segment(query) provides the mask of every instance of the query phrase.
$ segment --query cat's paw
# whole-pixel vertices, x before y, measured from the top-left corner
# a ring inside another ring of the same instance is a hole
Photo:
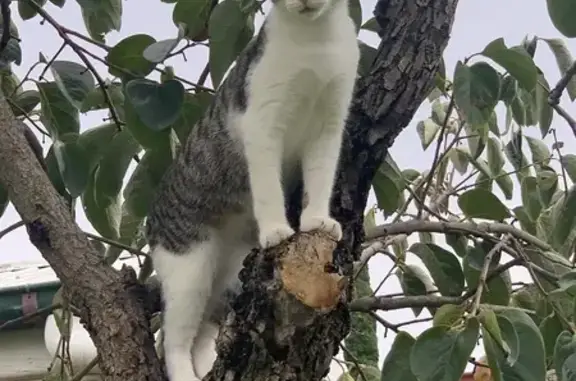
[[[325,232],[329,234],[338,241],[342,238],[342,229],[340,223],[334,219],[328,216],[309,216],[303,215],[301,219],[300,227],[300,231],[305,232],[309,232],[315,230],[319,230]]]
[[[296,233],[287,223],[277,223],[275,224],[265,224],[260,228],[259,241],[261,247],[265,249],[276,246]]]

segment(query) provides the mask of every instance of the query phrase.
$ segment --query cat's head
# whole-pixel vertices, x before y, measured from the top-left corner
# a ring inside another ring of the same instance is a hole
[[[326,13],[336,5],[336,3],[346,3],[348,0],[272,0],[275,6],[295,15],[301,16],[303,19],[313,20],[317,19]]]

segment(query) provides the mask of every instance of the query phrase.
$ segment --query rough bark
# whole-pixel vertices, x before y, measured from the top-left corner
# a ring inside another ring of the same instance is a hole
[[[35,245],[54,270],[64,285],[68,296],[81,313],[81,318],[97,347],[101,360],[100,367],[106,381],[126,381],[165,380],[161,366],[154,349],[154,340],[149,327],[149,315],[144,302],[146,295],[144,287],[138,284],[134,270],[126,268],[118,272],[105,263],[73,220],[68,207],[55,190],[30,146],[25,135],[27,127],[15,117],[0,91],[0,181],[7,190],[11,201],[27,226],[31,242]]]
[[[286,244],[271,251],[255,251],[247,257],[241,276],[243,287],[223,325],[217,343],[218,357],[208,380],[319,380],[328,372],[330,361],[349,328],[349,317],[346,304],[349,293],[341,289],[346,283],[341,276],[349,275],[363,237],[363,214],[372,178],[395,138],[408,123],[428,93],[449,36],[457,0],[379,0],[375,12],[383,37],[371,73],[358,80],[346,132],[338,177],[332,202],[332,213],[343,225],[344,237],[333,252],[333,266],[330,257],[334,243],[323,234],[299,234]],[[148,320],[150,311],[145,306],[146,293],[131,270],[116,271],[105,264],[75,223],[61,198],[57,194],[26,141],[22,124],[16,119],[0,94],[0,182],[6,185],[11,201],[27,224],[30,238],[58,275],[81,315],[101,357],[100,365],[106,380],[130,381],[165,380],[161,365],[154,351]],[[299,261],[308,261],[304,268]]]
[[[335,185],[331,211],[343,226],[344,236],[333,252],[333,264],[325,266],[325,271],[345,276],[350,274],[353,261],[358,258],[359,245],[364,240],[363,217],[372,178],[395,138],[409,123],[418,107],[429,93],[451,30],[457,0],[379,0],[374,13],[382,29],[380,34],[382,38],[377,57],[369,74],[358,80],[344,141],[337,181]],[[256,380],[321,380],[328,372],[331,359],[338,351],[338,345],[349,331],[349,317],[346,305],[350,292],[343,292],[331,307],[323,310],[312,308],[305,300],[283,297],[294,293],[277,273],[282,268],[279,259],[299,245],[304,253],[315,253],[314,246],[325,248],[326,237],[310,241],[309,235],[301,234],[274,251],[253,252],[248,257],[240,277],[243,282],[243,290],[232,306],[232,310],[223,323],[217,342],[218,359],[205,381]],[[307,289],[316,289],[319,294],[328,294],[330,290],[320,278],[302,277],[301,282],[308,282]]]

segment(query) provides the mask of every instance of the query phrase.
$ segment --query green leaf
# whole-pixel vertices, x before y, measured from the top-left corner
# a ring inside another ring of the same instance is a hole
[[[530,149],[532,153],[532,159],[533,163],[540,165],[548,165],[552,156],[550,151],[547,146],[542,140],[533,138],[528,136],[525,136],[527,141]]]
[[[573,356],[576,352],[576,338],[573,334],[568,331],[562,331],[558,336],[555,344],[554,351],[554,369],[556,370],[556,374],[560,376],[564,373],[562,369],[566,360],[571,356]],[[563,381],[568,379],[562,378]]]
[[[82,107],[82,103],[88,94],[95,86],[95,81],[90,71],[86,68],[78,63],[66,61],[55,61],[49,66],[54,77],[56,84],[66,98],[80,110]]]
[[[563,243],[567,241],[576,227],[576,187],[572,186],[567,192],[566,198],[562,201],[560,211],[555,221],[555,225],[552,234],[552,236],[556,242]]]
[[[351,314],[350,333],[345,339],[344,344],[348,351],[344,353],[344,359],[351,362],[353,357],[366,368],[378,367],[378,338],[376,334],[376,320],[371,316],[361,312],[354,312]],[[353,297],[358,298],[369,297],[374,294],[374,290],[371,288],[369,272],[368,266],[364,266],[357,275],[353,287]],[[354,376],[358,375],[357,369],[352,368],[350,373]],[[380,371],[378,371],[377,381],[379,381],[379,375]]]
[[[477,63],[469,67],[463,64],[459,61],[456,66],[454,77],[454,92],[453,94],[456,105],[462,110],[468,123],[472,125],[482,124],[488,121],[491,116],[492,112],[498,101],[500,88],[500,79],[498,74],[489,64],[482,62]]]
[[[68,192],[65,187],[56,157],[54,151],[53,144],[49,149],[45,157],[45,159],[47,170],[47,174],[57,192],[64,198],[68,205],[72,205],[73,199]]]
[[[550,87],[548,83],[543,74],[539,74],[538,80],[538,84],[535,90],[536,101],[538,114],[538,122],[542,137],[543,138],[547,135],[550,129],[551,125],[554,115],[554,111],[550,105],[548,101]]]
[[[374,17],[372,17],[364,23],[361,27],[361,29],[362,29],[374,32],[375,33],[379,33],[380,29],[381,29]]]
[[[40,119],[44,125],[48,130],[53,138],[58,139],[59,137],[71,132],[78,133],[80,128],[79,119],[79,112],[69,101],[54,82],[43,82],[37,84],[40,93],[41,105],[41,114]]]
[[[555,313],[550,314],[550,315],[543,319],[539,326],[540,332],[543,338],[545,346],[546,357],[552,359],[554,358],[554,352],[555,346],[557,339],[564,329],[562,323]]]
[[[463,234],[457,233],[445,233],[445,239],[448,244],[453,248],[455,252],[458,256],[463,257],[467,254],[468,246],[468,240]]]
[[[170,80],[162,84],[144,79],[135,79],[127,83],[125,89],[126,98],[130,102],[141,121],[150,128],[156,131],[160,131],[168,127],[178,119],[180,111],[184,98],[184,87],[178,80]]]
[[[550,18],[553,24],[560,33],[569,38],[573,38],[576,37],[576,28],[573,21],[576,17],[576,5],[573,1],[567,0],[547,0],[547,7]],[[559,378],[562,373],[559,372],[557,374]],[[561,378],[565,380],[567,379]]]
[[[21,46],[19,41],[13,38],[11,38],[8,43],[4,50],[0,54],[0,67],[4,66],[5,67],[9,66],[9,64],[13,62],[17,65],[20,65],[22,61],[22,53]]]
[[[464,305],[445,304],[439,308],[434,315],[433,320],[433,326],[443,326],[452,327],[462,319],[464,315],[465,309],[466,309]]]
[[[510,73],[519,83],[522,87],[529,91],[531,91],[536,85],[538,73],[536,66],[528,53],[523,50],[518,49],[508,48],[504,42],[504,38],[498,38],[487,45],[483,51],[482,54],[496,62]]]
[[[203,115],[205,111],[212,102],[213,98],[213,94],[206,92],[198,92],[194,94],[185,93],[184,98],[178,119],[172,124],[172,127],[176,133],[181,143],[184,143],[190,132]]]
[[[558,175],[552,170],[544,170],[537,173],[537,177],[538,191],[540,198],[541,203],[546,207],[550,206],[554,194],[558,189]]]
[[[571,66],[574,60],[566,44],[563,40],[559,39],[541,39],[546,42],[551,50],[556,60],[559,69],[562,76],[564,76]],[[576,78],[572,77],[569,81],[566,87],[567,92],[571,101],[574,101],[576,98]]]
[[[478,320],[474,318],[469,318],[464,329],[460,328],[449,329],[444,326],[430,328],[421,334],[417,339],[412,348],[410,359],[411,370],[419,381],[459,381],[465,369],[479,334],[479,327]]]
[[[441,127],[431,119],[427,119],[418,123],[416,128],[422,145],[423,150],[426,150],[428,147],[434,140],[437,134]]]
[[[118,127],[112,123],[106,124],[89,129],[81,134],[78,139],[78,144],[84,152],[87,160],[88,173],[92,174],[96,166],[102,157],[108,146],[119,132]]]
[[[505,360],[501,361],[500,365],[505,380],[513,380],[540,381],[545,379],[546,370],[545,361],[545,352],[544,343],[538,328],[532,319],[524,311],[509,309],[499,313],[498,317],[504,317],[510,321],[517,334],[519,342],[519,351],[517,360],[511,365]],[[530,348],[530,350],[520,350],[524,348]],[[499,318],[499,325],[501,323]]]
[[[146,217],[148,210],[156,189],[165,171],[172,162],[175,153],[173,147],[159,147],[159,148],[147,150],[131,176],[123,193],[126,210],[132,215],[136,217],[142,218]]]
[[[70,133],[62,136],[57,140],[54,141],[53,146],[54,152],[63,181],[71,196],[75,198],[82,194],[88,182],[89,174],[90,176],[88,158],[82,146],[78,145],[78,134],[74,133]]]
[[[377,56],[377,50],[373,47],[359,40],[358,39],[358,44],[360,52],[360,58],[358,66],[358,74],[362,76],[369,74],[375,59]]]
[[[500,274],[497,276],[493,277],[488,281],[486,286],[483,290],[481,298],[482,303],[498,305],[509,305],[511,291],[509,279],[507,280],[505,274]],[[470,289],[474,289],[479,286],[480,271],[472,267],[470,263],[471,259],[469,255],[464,257],[462,265],[467,284]]]
[[[109,66],[109,73],[114,76],[124,78],[131,79],[131,77],[144,77],[152,72],[156,64],[147,60],[143,54],[146,48],[156,42],[154,38],[145,34],[137,34],[128,37],[122,40],[111,49],[106,57],[106,61]]]
[[[37,13],[36,8],[31,5],[26,1],[18,1],[18,11],[21,18],[25,21],[30,19],[37,15]],[[47,0],[35,0],[36,4],[41,8],[46,4]]]
[[[576,183],[576,155],[572,154],[566,154],[561,156],[561,163],[565,170],[568,176],[573,183]]]
[[[169,127],[162,130],[156,130],[149,127],[143,122],[132,105],[130,101],[126,100],[124,107],[125,113],[125,119],[126,125],[125,127],[132,135],[145,149],[153,148],[168,144],[170,138],[171,130]]]
[[[195,40],[204,32],[208,24],[210,16],[210,12],[212,9],[212,0],[180,0],[177,1],[173,11],[172,18],[174,25],[179,26],[179,24],[184,24],[186,28],[186,36],[190,39]]]
[[[209,34],[210,52],[209,63],[212,82],[215,88],[219,86],[225,73],[241,51],[245,48],[252,37],[254,33],[254,19],[242,11],[240,2],[233,0],[224,0],[216,5],[211,14],[209,21]]]
[[[499,173],[503,167],[505,162],[502,152],[502,148],[498,140],[492,137],[487,140],[487,155],[488,165],[492,173],[495,174]]]
[[[130,246],[140,249],[146,244],[146,240],[143,235],[143,231],[142,227],[143,223],[143,218],[135,217],[126,210],[125,202],[122,207],[121,219],[119,229],[119,235],[118,242]],[[109,246],[105,255],[105,260],[107,264],[113,264],[118,258],[123,251],[123,249],[116,246]]]
[[[426,272],[416,265],[405,264],[402,268],[397,270],[396,274],[399,280],[403,293],[407,296],[416,296],[427,295],[427,292],[435,289],[433,282]],[[413,307],[412,310],[415,316],[418,317],[422,311],[422,307]]]
[[[401,199],[401,192],[404,188],[402,183],[398,179],[393,171],[383,165],[379,169],[376,173],[372,181],[372,186],[373,186],[379,208],[384,212],[386,216],[392,215],[401,205],[400,201]]]
[[[127,169],[134,155],[140,151],[140,146],[128,131],[124,130],[114,136],[114,139],[109,143],[107,148],[102,154],[102,158],[96,171],[94,181],[94,185],[96,202],[99,207],[104,208],[113,203],[117,203]]]
[[[13,107],[12,110],[16,116],[21,116],[25,114],[29,114],[40,102],[40,93],[35,90],[26,90],[14,96],[12,100],[17,107]]]
[[[382,367],[381,380],[391,380],[414,381],[418,381],[411,370],[410,363],[410,356],[413,346],[416,341],[408,332],[400,331],[395,337],[390,349],[387,354]]]
[[[513,184],[512,180],[509,175],[507,175],[503,168],[502,168],[498,174],[494,178],[496,182],[502,191],[506,199],[507,200],[511,200],[513,195],[514,184]]]
[[[464,175],[467,171],[469,162],[467,154],[463,150],[463,148],[458,147],[454,147],[449,150],[448,155],[454,167],[460,174]]]
[[[430,273],[435,283],[442,295],[457,296],[461,295],[464,288],[464,275],[460,263],[455,255],[439,246],[429,243],[425,244],[421,243],[415,243],[408,250],[417,255],[422,261]]]
[[[522,179],[521,188],[522,202],[528,216],[532,221],[536,221],[542,210],[542,203],[541,205],[538,189],[537,180],[534,176],[529,176]]]
[[[510,212],[506,206],[492,193],[481,188],[477,188],[464,192],[458,199],[458,204],[460,208],[468,218],[477,218],[500,221],[510,217]]]
[[[107,238],[116,240],[119,234],[118,232],[121,210],[119,193],[116,198],[117,199],[109,200],[103,205],[99,205],[97,198],[98,191],[95,188],[94,182],[97,169],[90,176],[89,181],[83,194],[82,195],[82,201],[84,212],[86,217],[97,232],[102,236]]]
[[[104,93],[101,87],[96,87],[88,93],[81,107],[80,111],[84,113],[90,111],[107,109],[111,118],[110,105],[105,98]],[[125,121],[125,113],[124,106],[125,100],[122,84],[118,83],[110,83],[105,86],[111,103],[115,110],[118,117],[121,121]]]
[[[120,32],[122,23],[122,0],[77,0],[77,1],[81,8],[83,20],[91,38],[104,43],[104,36],[113,30]]]
[[[144,50],[143,55],[148,61],[156,63],[160,63],[164,61],[167,57],[176,47],[179,44],[180,40],[179,38],[173,38],[159,41],[154,43],[150,45]]]
[[[50,2],[60,8],[61,8],[65,5],[65,1],[67,0],[50,0]]]
[[[523,177],[531,175],[530,167],[528,165],[528,161],[526,157],[522,151],[522,140],[523,136],[520,130],[513,134],[512,138],[505,147],[504,151],[508,159],[517,173],[518,180],[521,181]]]
[[[488,123],[482,123],[474,125],[465,124],[465,131],[468,136],[467,139],[469,149],[471,154],[474,159],[478,159],[478,158],[483,152],[485,148],[488,137],[489,130]]]

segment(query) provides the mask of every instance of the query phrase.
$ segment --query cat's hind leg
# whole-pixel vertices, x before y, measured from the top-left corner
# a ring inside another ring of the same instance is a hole
[[[203,320],[206,305],[211,295],[219,256],[217,239],[213,234],[208,240],[193,243],[185,253],[174,253],[158,246],[153,249],[152,253],[155,269],[162,286],[164,301],[163,330],[164,338],[164,354],[169,381],[194,381],[199,380],[194,371],[191,356],[191,348]]]

